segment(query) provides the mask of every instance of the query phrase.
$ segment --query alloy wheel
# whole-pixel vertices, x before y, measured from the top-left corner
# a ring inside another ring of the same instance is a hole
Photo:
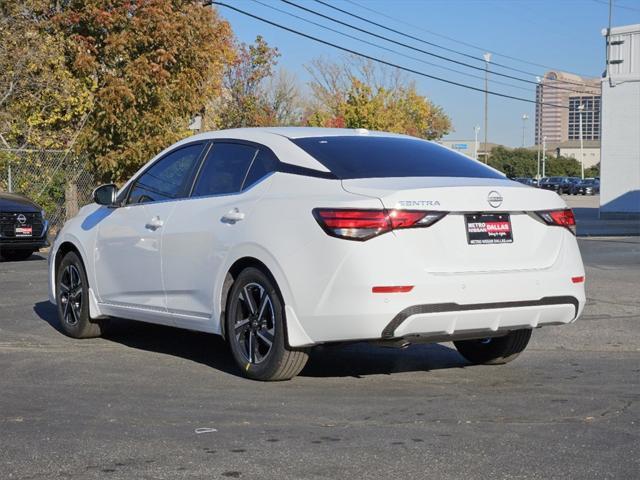
[[[61,303],[64,321],[71,326],[77,325],[80,319],[83,297],[83,289],[82,280],[78,268],[74,265],[68,265],[64,270],[60,279],[59,287],[60,293],[60,303]]]
[[[234,329],[233,338],[239,350],[249,364],[259,364],[265,360],[272,349],[275,337],[275,313],[271,296],[263,286],[255,282],[245,284],[238,294],[236,300],[238,304],[237,313],[234,322]]]

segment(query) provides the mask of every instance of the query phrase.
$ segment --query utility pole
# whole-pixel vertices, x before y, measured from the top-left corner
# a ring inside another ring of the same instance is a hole
[[[523,114],[522,117],[523,124],[522,129],[522,145],[523,149],[525,147],[526,129],[526,122],[528,119],[529,118],[527,114]]]
[[[546,161],[546,136],[543,137],[542,148],[542,153],[543,157],[542,158],[542,177],[545,177]]]
[[[585,106],[581,103],[578,107],[579,115],[579,128],[580,150],[580,154],[581,174],[581,178],[584,179],[584,163],[583,140],[583,118],[582,118]]]
[[[479,126],[475,126],[474,129],[475,135],[475,139],[474,156],[475,160],[478,160],[478,134],[480,130],[480,128]]]
[[[483,55],[485,62],[485,87],[484,110],[484,163],[487,163],[488,159],[488,100],[488,73],[489,63],[491,59],[491,53],[488,52]]]
[[[538,84],[538,92],[536,108],[536,122],[537,126],[536,130],[535,138],[537,146],[537,176],[538,182],[541,178],[540,171],[540,162],[541,158],[540,145],[541,144],[540,140],[542,136],[542,124],[543,90],[543,85],[541,77],[536,77]]]
[[[608,80],[610,86],[613,87],[613,83],[611,79],[609,66],[610,64],[610,38],[611,32],[612,16],[613,0],[609,0],[608,26],[606,36],[606,76]]]

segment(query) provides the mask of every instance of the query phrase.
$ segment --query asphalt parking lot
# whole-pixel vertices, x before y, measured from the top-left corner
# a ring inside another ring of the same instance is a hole
[[[240,378],[222,341],[215,336],[117,320],[107,338],[79,341],[59,334],[55,310],[46,300],[46,259],[41,255],[23,263],[0,262],[0,477],[14,479],[110,478],[181,479],[240,478],[244,479],[411,478],[462,479],[638,478],[640,445],[640,238],[621,238],[579,239],[587,270],[588,303],[584,316],[574,325],[536,331],[528,349],[516,362],[498,367],[469,366],[448,344],[410,347],[402,351],[363,344],[317,349],[300,377],[284,383],[259,383]]]

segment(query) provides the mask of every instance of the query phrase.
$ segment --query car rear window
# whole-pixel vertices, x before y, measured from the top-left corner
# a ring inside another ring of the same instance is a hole
[[[436,144],[422,140],[401,137],[349,136],[329,136],[292,139],[294,143],[316,159],[340,179],[374,178],[385,177],[465,177],[488,178],[505,178],[501,174],[475,160]]]

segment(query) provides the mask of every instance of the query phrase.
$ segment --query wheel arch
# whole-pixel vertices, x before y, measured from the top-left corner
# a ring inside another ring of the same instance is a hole
[[[53,260],[54,264],[53,275],[54,273],[54,280],[57,276],[58,270],[61,263],[63,259],[69,252],[73,252],[77,254],[82,262],[86,273],[86,262],[82,253],[78,247],[72,242],[67,240],[60,244],[60,245],[56,250],[55,255]]]
[[[89,302],[90,316],[92,319],[105,318],[99,308],[93,287],[95,280],[93,274],[93,270],[89,264],[87,256],[79,241],[74,237],[67,237],[56,246],[55,250],[49,254],[54,256],[50,260],[50,299],[52,303],[56,303],[57,293],[57,276],[60,265],[63,259],[69,252],[73,252],[77,254],[85,271],[89,285]]]
[[[243,256],[234,261],[229,267],[226,272],[218,299],[218,307],[220,314],[219,318],[221,335],[226,339],[225,324],[225,316],[229,293],[235,280],[242,271],[250,267],[256,268],[263,272],[274,284],[283,304],[286,304],[279,281],[274,275],[268,266],[264,262],[257,258],[252,256]]]
[[[239,257],[233,260],[225,271],[224,276],[220,283],[221,287],[219,292],[216,296],[216,305],[214,311],[219,312],[220,334],[226,339],[225,324],[225,312],[229,293],[234,280],[243,269],[250,267],[258,268],[272,280],[284,306],[284,318],[285,338],[289,347],[301,347],[310,345],[314,343],[309,337],[295,314],[293,298],[284,272],[280,269],[276,261],[268,256],[256,255],[257,251]]]

